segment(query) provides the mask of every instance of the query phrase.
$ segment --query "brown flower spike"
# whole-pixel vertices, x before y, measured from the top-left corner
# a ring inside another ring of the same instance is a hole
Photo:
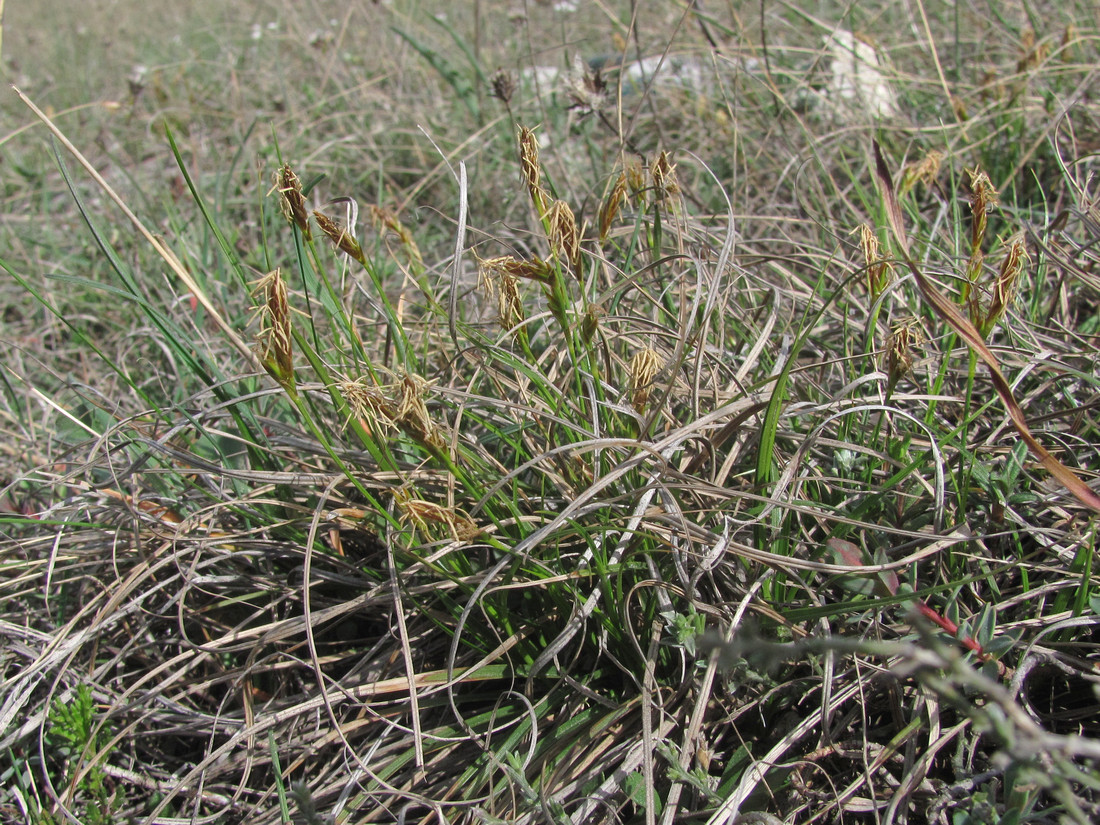
[[[287,288],[280,269],[276,268],[258,281],[252,294],[263,297],[258,309],[261,319],[261,328],[258,337],[261,362],[269,373],[289,392],[295,394],[295,382],[292,343],[293,337]]]
[[[318,226],[336,247],[356,261],[363,262],[364,256],[360,245],[356,239],[350,235],[344,227],[322,212],[315,210],[313,214]]]
[[[287,221],[297,226],[307,241],[311,240],[312,236],[308,218],[308,211],[305,198],[302,192],[301,181],[288,164],[283,164],[274,174],[274,191],[278,191],[280,207]]]

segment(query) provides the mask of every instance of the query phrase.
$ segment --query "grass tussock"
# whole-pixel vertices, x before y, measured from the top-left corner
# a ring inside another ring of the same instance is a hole
[[[1100,36],[1086,7],[1014,8],[972,19],[959,7],[891,26],[892,5],[837,9],[835,21],[769,5],[749,20],[696,6],[534,4],[511,18],[473,2],[469,22],[422,3],[324,5],[320,23],[294,5],[257,4],[254,19],[179,20],[179,40],[129,40],[125,53],[142,68],[87,63],[110,96],[33,60],[31,20],[7,20],[3,60],[23,90],[1,104],[22,127],[0,140],[6,219],[0,473],[0,820],[36,822],[692,822],[1043,823],[1096,821],[1100,780],[1094,631],[1097,443],[1096,121],[1085,100]],[[55,49],[89,36],[80,26],[58,32]]]

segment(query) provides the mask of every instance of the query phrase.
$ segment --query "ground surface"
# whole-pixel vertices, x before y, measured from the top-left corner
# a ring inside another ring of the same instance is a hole
[[[1096,821],[1100,782],[1095,647],[1097,251],[1098,25],[1092,4],[917,5],[585,3],[176,3],[46,1],[8,5],[0,61],[13,90],[1,96],[0,367],[0,818],[14,822],[796,822],[955,823]]]

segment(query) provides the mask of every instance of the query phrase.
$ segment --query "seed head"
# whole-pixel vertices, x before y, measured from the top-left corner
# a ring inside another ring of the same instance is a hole
[[[544,261],[537,258],[518,260],[511,256],[501,256],[487,259],[478,259],[479,271],[479,284],[485,287],[490,292],[493,287],[492,282],[501,274],[506,274],[518,279],[533,280],[543,284],[549,284],[552,278],[551,266]]]
[[[923,345],[925,339],[918,318],[908,318],[893,327],[886,353],[886,363],[888,379],[888,391],[892,391],[900,379],[911,371],[914,361],[912,352],[914,348]]]
[[[608,101],[607,83],[599,69],[594,69],[577,55],[574,60],[573,70],[570,74],[568,82],[568,95],[571,102],[568,108],[577,113],[583,118],[601,110]]]
[[[680,189],[675,171],[677,167],[671,162],[670,157],[666,151],[661,151],[651,165],[650,173],[653,183],[655,200],[659,202],[668,201],[675,203],[680,193]]]
[[[660,356],[654,349],[646,347],[639,351],[633,356],[629,368],[632,406],[640,413],[644,413],[653,389],[653,381],[660,370],[662,363]]]
[[[273,191],[278,191],[280,208],[288,222],[297,226],[307,241],[311,239],[311,231],[308,220],[308,211],[305,198],[302,192],[301,181],[288,164],[284,164],[273,174],[274,184]]]
[[[582,276],[581,237],[573,212],[567,203],[562,200],[557,200],[551,207],[548,216],[548,221],[550,233],[550,244],[557,257],[568,265],[579,280]]]
[[[504,330],[512,330],[523,321],[524,315],[518,289],[518,279],[514,271],[520,263],[509,256],[479,260],[479,279],[478,284],[496,304],[498,321]]]
[[[881,253],[879,242],[870,226],[862,223],[858,228],[860,235],[859,244],[864,260],[868,290],[873,301],[878,297],[889,282],[892,272],[892,268],[890,264]]]
[[[939,174],[944,156],[943,152],[936,150],[932,150],[919,160],[907,165],[901,174],[901,179],[899,185],[899,195],[904,195],[917,185],[932,186],[936,181]]]
[[[395,410],[377,385],[365,376],[356,379],[337,382],[336,387],[347,403],[350,410],[349,420],[345,424],[345,429],[352,417],[358,419],[373,432],[381,436],[396,429],[394,421]]]
[[[502,68],[498,68],[496,72],[491,76],[490,83],[493,97],[498,99],[507,105],[511,102],[517,88],[517,82],[515,76]]]
[[[256,282],[253,294],[261,297],[257,308],[261,319],[261,327],[257,338],[259,345],[259,357],[268,372],[289,392],[293,393],[295,385],[292,342],[292,325],[286,284],[280,269],[276,268]]]
[[[1024,30],[1020,39],[1020,49],[1021,55],[1017,62],[1016,74],[1023,74],[1040,66],[1046,58],[1050,49],[1050,44],[1046,41],[1036,43],[1036,34],[1033,28],[1029,27]]]
[[[518,289],[519,279],[533,280],[545,286],[550,284],[553,278],[553,271],[549,264],[539,259],[518,260],[509,255],[485,259],[478,259],[479,286],[496,305],[498,321],[504,330],[515,330],[515,336],[522,336],[526,334],[520,326],[525,317]]]
[[[966,104],[961,97],[953,94],[949,97],[953,113],[958,121],[962,122],[969,119],[969,113]]]
[[[408,434],[430,446],[441,449],[446,445],[436,425],[431,421],[424,398],[430,385],[426,380],[412,373],[406,373],[397,381],[396,412],[394,421]]]
[[[1015,299],[1020,278],[1030,261],[1022,234],[1018,233],[1009,241],[1007,253],[1001,264],[998,274],[993,283],[991,301],[980,329],[985,337],[999,321]]]
[[[542,215],[545,210],[544,206],[547,195],[542,188],[538,141],[532,130],[525,127],[520,127],[518,137],[521,172],[537,214]]]
[[[610,233],[611,227],[619,212],[627,189],[627,180],[625,172],[621,172],[600,208],[598,217],[599,239],[602,244]]]
[[[607,313],[600,304],[590,304],[586,309],[582,320],[581,331],[583,340],[586,344],[590,343],[599,330],[601,320]]]
[[[318,226],[337,248],[355,260],[361,262],[365,260],[360,244],[347,232],[346,228],[339,224],[334,220],[320,211],[315,210],[313,214]]]
[[[640,206],[644,203],[646,187],[645,172],[641,160],[632,157],[626,161],[624,172],[626,177],[627,186],[632,197],[636,205]]]
[[[998,196],[987,174],[979,168],[967,171],[970,177],[972,221],[972,236],[971,243],[972,249],[980,250],[985,235],[989,208],[998,204]]]
[[[524,319],[524,313],[518,290],[518,279],[504,272],[501,277],[496,291],[498,320],[502,328],[506,330],[511,330],[518,326]]]
[[[982,309],[976,285],[981,274],[984,260],[983,246],[986,232],[989,208],[997,204],[997,194],[987,174],[978,168],[968,170],[971,192],[970,202],[972,215],[971,249],[961,296],[962,302],[966,305],[971,322],[980,329],[984,322]]]
[[[349,405],[352,415],[362,420],[377,434],[382,436],[398,428],[414,438],[436,449],[443,449],[445,443],[438,429],[431,420],[424,398],[430,385],[422,378],[409,372],[396,377],[394,383],[382,387],[367,377],[339,382],[337,387]]]
[[[467,512],[455,507],[448,507],[422,499],[415,498],[408,488],[398,488],[394,493],[394,498],[401,515],[401,523],[406,524],[410,523],[427,534],[430,524],[445,525],[452,539],[456,541],[470,541],[482,532]]]

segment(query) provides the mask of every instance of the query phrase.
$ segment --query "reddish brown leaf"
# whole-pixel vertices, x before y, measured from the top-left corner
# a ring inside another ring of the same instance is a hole
[[[1095,511],[1100,513],[1100,497],[1079,477],[1048,451],[1033,435],[1022,410],[1014,398],[1010,385],[999,368],[999,363],[971,322],[958,311],[955,306],[920,270],[910,256],[900,208],[889,171],[876,141],[874,147],[877,176],[891,230],[895,237],[903,260],[913,275],[921,293],[937,312],[975,352],[988,368],[996,391],[1001,398],[1014,426],[1032,453],[1048,471],[1081,502]]]

